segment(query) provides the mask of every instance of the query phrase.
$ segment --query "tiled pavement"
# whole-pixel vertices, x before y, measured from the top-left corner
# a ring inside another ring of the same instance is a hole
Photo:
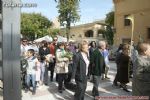
[[[74,92],[71,91],[66,89],[61,95],[57,90],[57,83],[55,82],[51,82],[50,81],[49,86],[41,86],[37,89],[37,93],[34,95],[31,94],[31,92],[25,93],[26,92],[22,91],[22,100],[73,100],[73,96]],[[111,62],[110,65],[111,66],[109,71],[109,75],[108,75],[110,78],[110,80],[101,80],[101,82],[99,86],[99,90],[100,96],[119,96],[123,95],[130,96],[131,94],[131,92],[126,92],[118,87],[112,86],[112,82],[116,73],[116,67],[115,63]],[[91,92],[93,84],[90,82],[88,82],[86,91],[85,96],[85,100],[93,100],[93,98],[91,94]],[[132,91],[131,88],[132,88],[131,83],[132,85],[131,81],[128,85],[128,89],[129,87],[130,91]]]

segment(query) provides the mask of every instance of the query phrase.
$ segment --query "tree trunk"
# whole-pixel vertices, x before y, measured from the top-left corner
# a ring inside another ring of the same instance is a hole
[[[66,30],[67,42],[69,42],[70,28],[70,22],[68,22],[66,28]]]

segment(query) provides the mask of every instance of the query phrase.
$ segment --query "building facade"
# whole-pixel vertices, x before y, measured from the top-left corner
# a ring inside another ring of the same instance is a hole
[[[105,30],[105,26],[104,21],[95,21],[95,22],[83,24],[74,26],[72,26],[69,33],[70,33],[69,36],[70,34],[69,38],[70,36],[70,40],[75,40],[73,41],[79,42],[83,40],[86,40],[90,42],[92,41],[105,40],[103,37],[103,33],[102,35],[101,30]],[[64,29],[62,29],[62,32],[64,33],[67,31]]]
[[[52,28],[55,29],[60,29],[60,23],[58,17],[57,17],[53,19],[52,22]]]
[[[114,43],[115,45],[119,45],[120,43],[129,42],[131,40],[131,36],[132,30],[133,28],[133,39],[134,43],[137,43],[141,41],[149,42],[150,40],[150,0],[112,0],[114,1],[115,11],[115,23],[116,33],[114,39]],[[128,19],[126,18],[129,16],[133,16],[133,23]]]

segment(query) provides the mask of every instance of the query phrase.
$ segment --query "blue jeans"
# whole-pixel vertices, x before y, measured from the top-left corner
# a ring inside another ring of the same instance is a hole
[[[44,75],[44,84],[46,84],[47,86],[48,82],[48,67],[46,65]]]
[[[33,88],[33,92],[37,91],[36,90],[36,75],[34,74],[27,74],[26,80],[27,88],[31,87],[30,86],[30,80],[31,80]]]
[[[45,67],[42,67],[41,70],[41,74],[40,78],[43,83],[44,81],[44,79]]]

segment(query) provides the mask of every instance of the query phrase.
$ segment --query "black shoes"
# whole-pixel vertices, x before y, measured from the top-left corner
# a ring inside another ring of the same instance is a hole
[[[130,74],[129,78],[133,78],[132,74],[131,76]]]
[[[63,91],[62,90],[58,90],[59,93],[63,93]]]
[[[65,87],[63,87],[62,90],[65,90]]]
[[[120,87],[121,89],[122,87],[124,91],[129,92],[131,92],[127,89],[127,85],[125,85],[121,84]]]
[[[50,81],[53,82],[53,78],[51,78]]]
[[[35,95],[36,93],[37,92],[32,92],[32,95]]]
[[[64,93],[63,92],[65,89],[65,87],[61,87],[63,88],[58,88],[58,92],[60,93]]]
[[[30,89],[25,88],[25,92],[26,94],[29,90]]]
[[[113,86],[118,86],[118,83],[115,83],[114,81]]]
[[[48,86],[48,83],[45,83],[46,86]]]

